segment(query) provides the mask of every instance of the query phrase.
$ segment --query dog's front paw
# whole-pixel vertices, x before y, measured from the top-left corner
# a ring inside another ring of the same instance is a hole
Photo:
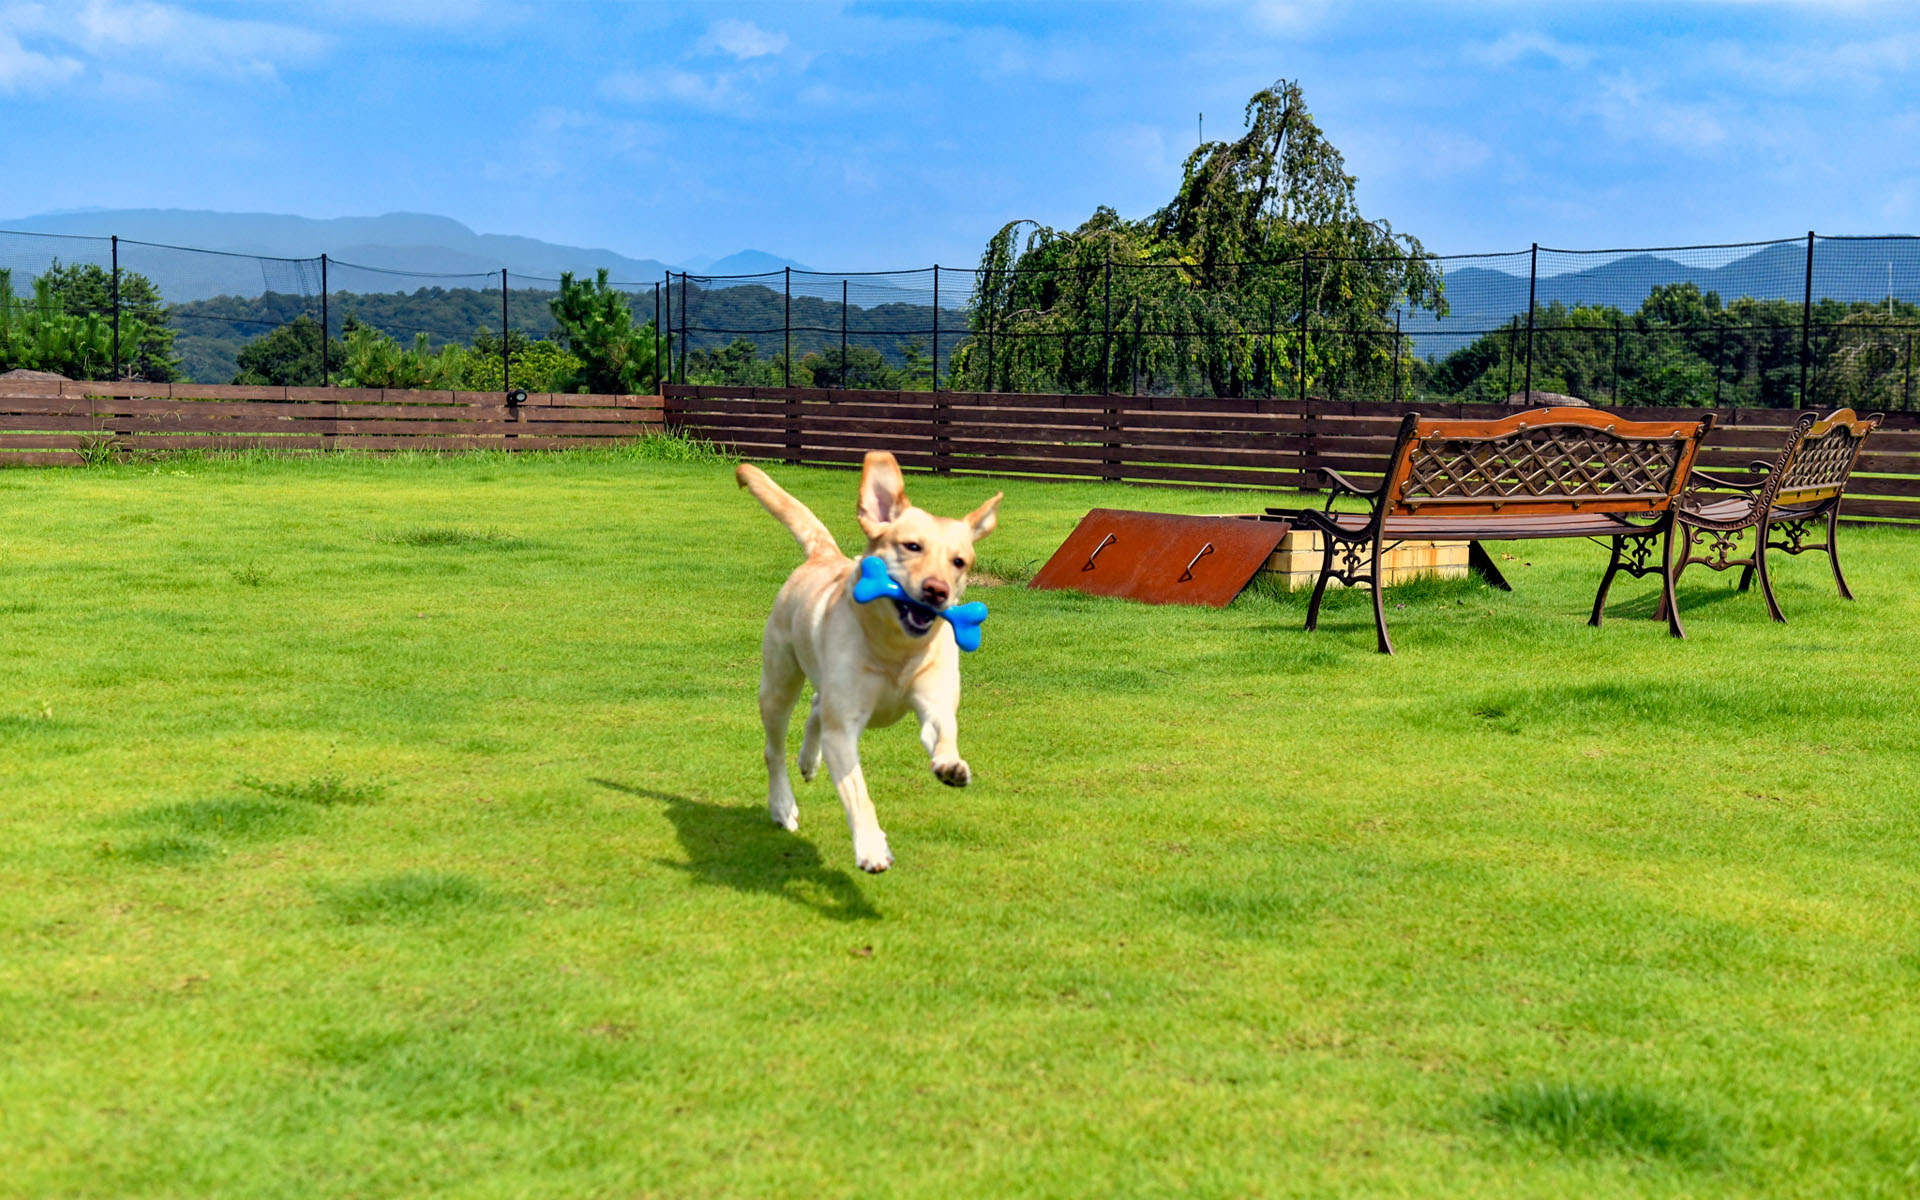
[[[773,823],[790,832],[797,831],[799,825],[797,803],[792,796],[769,799],[769,813]]]
[[[964,759],[956,759],[932,762],[933,773],[941,782],[954,787],[966,787],[970,782],[970,768]]]
[[[870,835],[856,839],[855,846],[856,863],[865,872],[876,874],[886,871],[894,863],[885,834],[875,829]]]

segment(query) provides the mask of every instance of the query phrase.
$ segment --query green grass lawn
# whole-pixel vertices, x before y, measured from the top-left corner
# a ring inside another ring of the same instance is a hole
[[[1377,656],[1365,596],[1337,596],[1309,636],[1302,598],[1254,592],[1224,611],[1147,607],[1003,585],[972,590],[992,608],[982,652],[966,656],[960,744],[976,782],[961,792],[937,784],[909,727],[868,732],[864,767],[898,864],[882,877],[860,875],[830,783],[802,786],[799,836],[767,821],[754,696],[761,621],[797,551],[722,464],[609,456],[188,463],[0,474],[0,1194],[24,1196],[1832,1195],[1911,1196],[1920,1190],[1920,700],[1911,643],[1920,623],[1920,535],[1859,528],[1842,534],[1858,603],[1837,600],[1822,559],[1784,560],[1776,580],[1788,627],[1705,570],[1683,582],[1684,643],[1651,619],[1653,586],[1621,578],[1604,628],[1584,624],[1605,551],[1580,542],[1512,545],[1511,595],[1466,582],[1414,584],[1389,596],[1398,656]],[[1014,481],[982,565],[1015,580],[1044,560],[1089,506],[1247,512],[1247,496]],[[853,473],[773,467],[774,476],[852,539]],[[917,503],[958,515],[1002,484],[913,476]]]

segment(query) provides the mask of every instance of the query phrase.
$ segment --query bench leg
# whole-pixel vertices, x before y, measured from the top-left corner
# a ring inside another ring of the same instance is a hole
[[[1685,633],[1678,610],[1675,588],[1679,572],[1674,565],[1673,544],[1678,522],[1671,522],[1663,539],[1661,576],[1662,582],[1662,606],[1672,637],[1684,639]]]
[[[1667,616],[1668,603],[1664,590],[1653,613],[1653,620],[1665,620]],[[1673,572],[1674,583],[1676,587],[1687,566],[1694,561],[1705,561],[1693,559],[1689,556],[1683,556],[1680,562]]]
[[[1371,549],[1372,597],[1378,641],[1379,653],[1390,655],[1395,653],[1387,631],[1384,614],[1384,596],[1381,539],[1376,535]]]
[[[1778,623],[1786,623],[1786,618],[1778,605],[1771,587],[1770,575],[1767,564],[1767,543],[1770,535],[1767,523],[1764,518],[1756,525],[1757,544],[1753,555],[1762,593],[1771,619]]]
[[[1615,535],[1612,539],[1612,549],[1609,563],[1598,588],[1589,624],[1595,628],[1602,625],[1605,601],[1612,582],[1620,568],[1623,539]]]
[[[1834,507],[1829,510],[1827,521],[1827,549],[1833,571],[1841,598],[1850,600],[1854,598],[1843,575],[1837,556],[1837,523],[1839,506],[1837,501]]]
[[[1314,631],[1317,627],[1318,613],[1333,570],[1334,558],[1334,538],[1323,533],[1322,540],[1324,549],[1322,566],[1310,599],[1305,624],[1306,631]]]

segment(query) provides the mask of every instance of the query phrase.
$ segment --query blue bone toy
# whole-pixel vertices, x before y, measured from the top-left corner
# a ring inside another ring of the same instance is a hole
[[[981,643],[981,624],[988,616],[987,607],[983,602],[970,602],[942,610],[936,610],[907,596],[898,583],[888,574],[885,562],[880,557],[869,555],[860,561],[860,578],[855,582],[852,595],[855,601],[862,604],[884,597],[905,603],[945,618],[952,627],[957,645],[964,651],[976,651]]]

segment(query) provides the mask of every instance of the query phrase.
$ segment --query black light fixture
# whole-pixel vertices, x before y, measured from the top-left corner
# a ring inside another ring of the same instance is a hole
[[[506,393],[506,403],[511,407],[516,407],[525,403],[528,398],[528,392],[522,388],[513,388]]]

